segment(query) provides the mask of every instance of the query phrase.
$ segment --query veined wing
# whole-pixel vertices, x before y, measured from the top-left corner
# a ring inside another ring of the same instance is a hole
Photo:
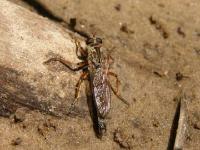
[[[110,109],[110,103],[111,97],[110,88],[108,84],[107,83],[107,77],[105,73],[104,75],[102,68],[98,68],[95,73],[93,77],[92,83],[93,93],[93,97],[97,108],[98,116],[104,118],[106,116]]]

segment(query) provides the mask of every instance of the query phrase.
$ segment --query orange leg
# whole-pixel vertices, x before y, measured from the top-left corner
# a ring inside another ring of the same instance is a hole
[[[83,81],[84,80],[88,78],[88,72],[84,72],[80,77],[76,85],[75,92],[75,98],[72,104],[71,103],[71,108],[69,109],[73,109],[78,100],[78,98],[80,91],[80,87]]]
[[[44,64],[46,64],[52,61],[58,61],[64,65],[68,68],[73,71],[77,71],[82,69],[88,65],[87,61],[78,63],[76,64],[72,64],[72,63],[68,61],[63,59],[64,58],[55,57],[57,58],[52,58],[44,62]]]
[[[114,60],[112,56],[111,55],[111,54],[116,47],[112,47],[110,51],[107,56],[107,61],[109,65],[113,64],[114,62]]]
[[[108,72],[108,75],[112,75],[111,76],[115,77],[116,81],[116,92],[118,95],[119,90],[118,92],[120,82],[118,78],[118,75],[112,72]]]
[[[111,88],[111,89],[116,96],[123,102],[128,105],[131,105],[119,94],[118,90],[119,88],[119,84],[120,82],[118,78],[117,74],[113,73],[114,72],[109,72],[108,75],[114,76],[116,79],[116,91],[108,80],[108,83]]]
[[[87,57],[87,51],[82,48],[79,41],[74,38],[76,47],[76,54],[79,59],[83,59]],[[81,55],[78,55],[78,51],[79,51]]]

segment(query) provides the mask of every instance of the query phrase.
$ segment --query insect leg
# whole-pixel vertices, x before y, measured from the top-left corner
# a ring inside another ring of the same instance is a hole
[[[119,94],[117,92],[113,87],[109,81],[108,82],[107,80],[108,84],[115,95],[123,102],[129,106],[130,104]]]
[[[77,71],[82,69],[88,65],[88,62],[87,61],[76,63],[78,64],[72,64],[72,63],[68,61],[63,59],[64,58],[54,57],[56,58],[52,58],[44,62],[44,64],[46,64],[52,61],[57,61],[61,63],[71,70],[73,71]]]
[[[87,55],[87,51],[82,48],[79,41],[74,38],[76,47],[76,54],[78,58],[82,60],[86,58],[88,54]],[[81,55],[78,55],[78,51],[79,51]]]
[[[88,72],[84,72],[80,77],[76,85],[75,92],[75,98],[72,104],[71,105],[72,110],[73,109],[78,100],[78,98],[80,90],[81,82],[82,84],[83,80],[87,79],[88,75]]]
[[[110,75],[114,77],[115,77],[116,81],[116,93],[119,94],[119,90],[118,92],[120,82],[118,78],[118,75],[112,72],[108,72],[108,75]]]

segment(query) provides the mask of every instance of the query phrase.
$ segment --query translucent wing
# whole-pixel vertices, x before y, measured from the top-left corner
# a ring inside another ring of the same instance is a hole
[[[93,96],[95,103],[97,107],[97,111],[99,116],[103,118],[104,118],[109,111],[110,107],[110,98],[111,100],[110,88],[107,83],[107,75],[102,72],[104,71],[100,68],[96,70],[92,83],[93,85]]]

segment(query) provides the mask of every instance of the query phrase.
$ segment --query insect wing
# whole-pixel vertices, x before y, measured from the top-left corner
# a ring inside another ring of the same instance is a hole
[[[107,80],[106,75],[104,75],[102,70],[99,67],[96,72],[93,79],[93,95],[94,99],[97,109],[98,115],[103,118],[104,118],[109,111],[110,107],[110,98],[111,100],[110,88],[107,83]]]

